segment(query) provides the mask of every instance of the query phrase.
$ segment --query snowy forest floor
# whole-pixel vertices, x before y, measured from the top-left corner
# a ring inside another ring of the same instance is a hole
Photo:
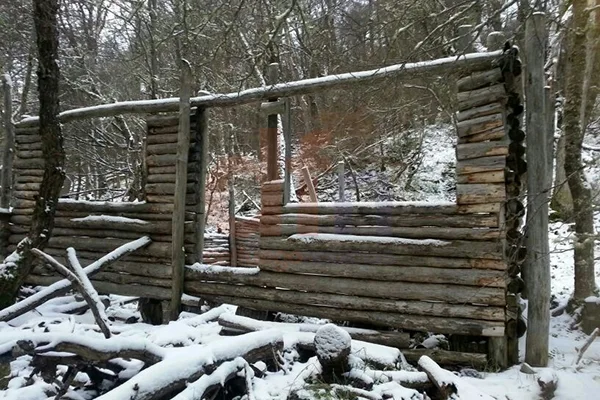
[[[574,361],[587,336],[576,327],[571,316],[565,313],[551,320],[550,351],[551,358],[549,368],[539,370],[536,375],[522,373],[518,365],[500,373],[480,372],[479,376],[462,378],[480,390],[498,399],[522,400],[539,399],[540,391],[537,380],[539,376],[557,376],[558,385],[555,395],[555,399],[593,399],[600,393],[600,340],[596,340],[585,353],[582,361],[575,367]],[[111,296],[107,314],[111,320],[110,329],[119,338],[148,341],[156,345],[174,352],[180,351],[179,347],[187,347],[191,351],[199,351],[202,345],[227,340],[227,336],[220,336],[221,327],[214,319],[216,313],[235,313],[235,306],[225,306],[198,316],[190,313],[182,313],[179,320],[163,326],[154,326],[142,323],[135,303],[124,297]],[[104,340],[89,310],[80,316],[64,313],[73,306],[74,296],[65,296],[48,302],[39,308],[8,323],[0,323],[0,349],[32,334],[45,332],[59,335],[73,335]],[[254,377],[253,382],[255,400],[286,399],[292,391],[308,384],[313,358],[303,363],[292,350],[284,356],[285,364],[279,372],[269,372],[263,378]],[[572,233],[568,224],[554,223],[551,230],[551,236],[554,306],[565,304],[573,290],[573,268],[569,237]],[[15,400],[39,400],[48,398],[49,384],[36,377],[33,383],[27,381],[33,370],[30,364],[31,356],[22,355],[10,364],[10,371],[2,371],[0,398]],[[75,389],[70,390],[66,398],[79,399],[91,399],[99,395],[94,391],[87,391],[85,385],[89,378],[85,373],[79,373],[74,382]],[[371,357],[382,359],[383,364],[392,365],[399,355],[385,347],[375,345],[367,350]],[[142,362],[122,361],[126,368],[120,374],[120,379],[126,379],[135,375],[142,366]],[[286,342],[295,341],[293,332],[283,334]],[[396,363],[396,369],[417,369],[402,363]],[[314,398],[323,398],[323,394],[315,393]],[[600,228],[600,213],[595,220]],[[521,354],[525,345],[523,336],[521,346]],[[321,320],[311,320],[311,322],[326,323]]]

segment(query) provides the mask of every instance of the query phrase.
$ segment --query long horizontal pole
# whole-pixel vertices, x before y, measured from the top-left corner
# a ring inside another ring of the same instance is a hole
[[[274,97],[286,97],[313,93],[360,82],[364,83],[392,77],[408,78],[420,74],[436,74],[448,72],[448,68],[478,68],[492,65],[493,61],[502,55],[501,51],[482,53],[474,53],[419,62],[398,64],[367,71],[353,72],[263,86],[230,93],[216,93],[190,98],[191,106],[218,107],[225,107],[236,106],[264,100]],[[165,99],[126,101],[68,110],[59,114],[60,120],[64,123],[80,119],[108,117],[124,114],[131,114],[165,112],[176,112],[179,108],[179,98],[169,98]],[[28,117],[15,124],[21,128],[38,126],[39,117]]]

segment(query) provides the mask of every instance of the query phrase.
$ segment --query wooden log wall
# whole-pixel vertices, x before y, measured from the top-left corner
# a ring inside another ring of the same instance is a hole
[[[238,217],[235,218],[235,227],[237,259],[237,265],[241,267],[256,267],[259,263],[259,227],[260,221],[258,218],[244,217]]]
[[[103,272],[94,277],[93,282],[98,285],[98,290],[110,293],[168,299],[171,282],[171,224],[173,208],[173,193],[175,182],[175,160],[178,120],[176,115],[147,117],[148,132],[146,152],[147,178],[145,188],[148,201],[140,203],[117,203],[62,200],[58,204],[53,235],[45,251],[64,262],[65,249],[70,246],[75,248],[83,264],[90,263],[122,244],[146,235],[152,239],[152,244],[130,256],[126,257]],[[34,204],[34,198],[38,193],[43,173],[40,138],[36,128],[16,128],[15,184],[14,205],[9,228],[8,251],[13,251],[29,230]],[[189,210],[186,214],[185,233],[186,263],[191,264],[196,261],[194,255],[196,214],[192,210],[197,200],[196,177],[195,173],[198,156],[197,135],[191,134],[190,171],[188,179]],[[204,262],[225,265],[229,264],[229,250],[226,235],[207,235],[204,253]],[[53,272],[39,264],[27,281],[32,284],[49,284],[58,279]],[[196,114],[191,117],[192,132],[196,131]]]

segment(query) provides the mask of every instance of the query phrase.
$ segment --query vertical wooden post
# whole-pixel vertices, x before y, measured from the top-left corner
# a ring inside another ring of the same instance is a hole
[[[5,141],[2,156],[2,169],[0,177],[0,184],[1,188],[0,199],[0,207],[9,209],[10,204],[10,200],[12,189],[12,181],[14,149],[15,145],[14,131],[14,127],[12,119],[12,87],[10,75],[6,74],[2,78],[2,82],[4,97],[4,115]]]
[[[179,116],[179,123],[176,160],[176,178],[174,200],[174,207],[172,219],[172,285],[171,300],[169,304],[169,320],[176,320],[179,316],[183,291],[185,263],[184,236],[185,211],[187,178],[188,156],[190,141],[190,105],[192,73],[189,63],[185,60],[181,60],[181,70]]]
[[[273,114],[268,116],[267,129],[267,180],[270,181],[278,179],[279,175],[277,166],[278,154],[278,136],[277,132],[278,124],[278,114]],[[268,83],[272,85],[278,82],[279,76],[279,63],[271,63],[268,67]],[[277,97],[269,98],[269,102],[277,102]]]
[[[230,265],[233,267],[237,266],[236,230],[235,221],[235,198],[234,175],[232,171],[233,162],[232,161],[234,151],[233,150],[233,128],[227,136],[228,168],[228,186],[229,200],[228,204],[229,212],[229,239],[230,261]]]
[[[472,49],[472,37],[470,33],[472,29],[472,25],[462,25],[457,28],[459,37],[458,42],[458,52],[459,54],[471,51]]]
[[[200,153],[200,168],[197,179],[197,188],[196,192],[197,198],[195,209],[195,257],[196,262],[201,263],[203,262],[204,241],[206,221],[206,184],[208,160],[209,135],[208,128],[208,109],[200,106],[197,111],[196,118],[197,129],[196,130],[196,137],[197,147]]]
[[[554,159],[554,144],[555,122],[555,106],[554,83],[551,81],[547,83],[545,89],[546,115],[546,132],[548,149],[547,147],[547,165],[546,173],[547,185],[550,189],[554,187],[553,183]]]
[[[287,97],[284,102],[284,113],[282,117],[282,121],[285,144],[285,155],[284,178],[284,199],[283,201],[284,205],[289,203],[291,195],[291,172],[292,168],[291,163],[291,129],[292,125],[291,114],[291,99]]]
[[[502,49],[503,46],[506,41],[506,37],[504,33],[502,32],[497,31],[493,31],[488,34],[486,41],[486,46],[489,52],[490,51],[494,51]]]
[[[527,250],[526,270],[528,271],[526,283],[529,302],[528,307],[528,326],[526,342],[526,362],[534,366],[546,367],[548,362],[550,286],[550,275],[548,229],[548,200],[549,188],[546,170],[548,166],[548,148],[547,141],[550,136],[546,133],[547,123],[545,98],[546,100],[544,66],[546,43],[545,14],[540,12],[535,12],[528,19],[526,25],[525,50],[527,63],[526,68],[527,77],[526,86],[526,121],[528,146],[527,151],[528,168],[527,193],[528,203],[526,236]]]
[[[344,161],[339,161],[337,166],[338,178],[338,201],[340,202],[344,202],[345,200],[345,166]]]

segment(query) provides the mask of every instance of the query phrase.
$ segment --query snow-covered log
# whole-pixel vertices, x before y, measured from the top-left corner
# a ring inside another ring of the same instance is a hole
[[[51,285],[45,289],[29,297],[22,301],[0,311],[0,321],[8,321],[21,315],[33,309],[47,301],[48,299],[62,295],[66,293],[71,289],[72,285],[66,278]],[[83,269],[87,276],[91,276],[122,257],[148,245],[152,242],[149,237],[143,237],[129,243],[124,244]]]
[[[171,351],[164,360],[144,370],[120,386],[97,398],[97,400],[121,400],[125,399],[146,400],[152,400],[166,398],[170,394],[182,391],[188,382],[197,380],[205,374],[213,371],[224,362],[233,360],[240,357],[251,363],[270,358],[283,349],[283,339],[280,332],[272,330],[250,333],[245,335],[227,338],[195,348],[186,347],[178,351]]]
[[[351,338],[347,331],[340,328],[333,324],[327,324],[320,328],[315,334],[314,339],[315,351],[322,368],[321,377],[325,382],[332,383],[341,377],[350,370],[348,359],[351,353]]]
[[[467,67],[471,69],[485,69],[501,56],[501,51],[485,53],[475,53],[443,58],[435,60],[411,63],[406,63],[365,71],[347,73],[259,87],[231,93],[205,95],[191,98],[191,105],[208,107],[241,105],[277,97],[286,97],[318,92],[328,89],[349,85],[353,83],[375,81],[390,77],[403,78],[409,78],[422,73],[437,74],[445,73]],[[81,108],[62,112],[59,117],[63,123],[79,119],[107,117],[121,114],[138,113],[175,112],[179,107],[179,98],[167,98],[169,99],[128,101]],[[16,124],[18,128],[35,126],[39,125],[39,117],[28,117]]]
[[[74,271],[71,271],[52,257],[37,249],[32,249],[33,254],[47,263],[55,269],[60,274],[70,281],[71,283],[81,295],[89,306],[94,318],[100,329],[106,338],[111,338],[111,333],[108,327],[108,320],[104,311],[104,305],[100,300],[98,294],[92,285],[76,257],[73,247],[67,250],[69,262]]]
[[[419,367],[424,370],[429,378],[438,389],[442,399],[459,400],[494,400],[494,398],[480,391],[476,388],[458,377],[451,372],[440,367],[437,363],[427,356],[422,356],[418,363]]]

